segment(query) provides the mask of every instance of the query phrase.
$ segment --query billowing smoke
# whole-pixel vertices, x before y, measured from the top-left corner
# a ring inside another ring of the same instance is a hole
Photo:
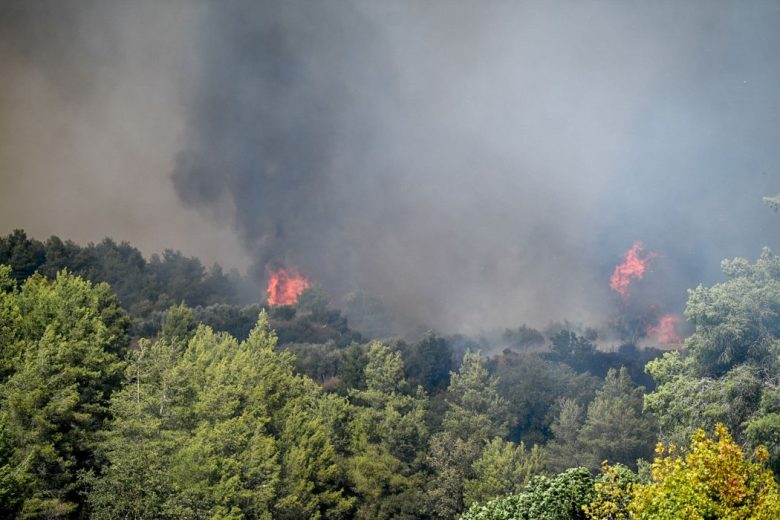
[[[40,2],[37,6],[65,5],[43,25],[37,17],[6,16],[9,40],[35,43],[39,66],[68,91],[87,84],[76,105],[68,96],[52,100],[67,122],[78,116],[76,145],[49,161],[53,180],[62,169],[97,172],[102,164],[136,194],[139,183],[129,167],[145,157],[105,140],[118,128],[161,157],[142,169],[147,178],[171,180],[179,201],[235,233],[252,261],[260,298],[266,274],[280,267],[296,268],[338,301],[353,290],[380,297],[407,332],[423,326],[458,332],[523,323],[539,326],[561,318],[596,323],[612,316],[621,299],[608,288],[612,270],[636,239],[658,254],[631,300],[646,298],[666,313],[680,314],[688,287],[717,280],[721,258],[757,255],[762,245],[780,246],[778,217],[761,205],[761,196],[780,192],[780,148],[775,145],[780,127],[779,11],[775,2],[679,1],[637,2],[374,1],[66,2]],[[126,239],[154,237],[180,208],[156,206],[136,225],[104,198],[113,182],[86,190],[100,205],[82,220],[79,231],[115,223]],[[46,157],[51,148],[28,132],[26,157]],[[26,118],[3,102],[6,134]],[[32,58],[23,44],[9,54],[19,63]],[[73,32],[91,36],[87,45],[68,46]],[[52,196],[40,210],[67,213]],[[207,233],[183,234],[193,246],[206,241]],[[4,224],[27,228],[24,219],[13,221],[2,212]],[[6,189],[2,202],[24,199]],[[167,83],[168,69],[179,79]]]
[[[289,264],[303,268],[320,282],[335,288],[349,275],[353,242],[365,238],[352,229],[361,219],[361,206],[382,204],[382,191],[367,187],[378,181],[378,167],[367,162],[370,147],[378,143],[375,132],[376,103],[387,107],[382,90],[392,89],[390,72],[385,69],[388,57],[381,58],[368,21],[348,2],[217,2],[204,17],[198,42],[203,55],[203,77],[197,88],[187,145],[179,157],[172,180],[184,203],[231,217],[237,232],[256,262],[256,275],[263,276],[267,269]]]
[[[84,244],[108,237],[129,241],[149,255],[171,248],[231,267],[242,267],[246,262],[237,238],[206,216],[182,206],[169,178],[181,147],[192,96],[190,87],[198,76],[200,58],[193,50],[196,24],[203,12],[197,4],[188,1],[128,0],[0,0],[0,215],[0,234],[24,227],[29,235],[42,240],[53,234]]]
[[[187,142],[173,177],[183,201],[233,216],[233,224],[257,263],[258,276],[268,264],[296,265],[336,296],[359,288],[381,296],[411,323],[455,329],[561,318],[599,319],[614,303],[604,287],[610,268],[625,246],[638,237],[660,254],[652,299],[679,312],[687,287],[713,279],[722,256],[757,254],[760,244],[778,241],[777,225],[770,227],[772,215],[760,206],[760,195],[777,191],[776,129],[778,63],[774,56],[779,37],[772,22],[780,19],[771,4],[741,10],[724,3],[605,3],[299,2],[217,2],[203,19],[197,46],[204,59]]]

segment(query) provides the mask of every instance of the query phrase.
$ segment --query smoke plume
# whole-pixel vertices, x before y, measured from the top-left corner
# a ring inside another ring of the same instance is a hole
[[[459,330],[523,321],[538,322],[565,316],[596,320],[614,304],[605,289],[613,260],[637,238],[659,253],[655,301],[679,309],[687,287],[714,278],[721,256],[757,254],[759,245],[779,237],[759,201],[777,179],[771,141],[777,122],[765,109],[779,105],[773,84],[778,72],[772,49],[778,38],[769,20],[779,20],[770,4],[745,11],[727,4],[631,3],[368,3],[343,1],[318,3],[274,2],[215,4],[200,30],[204,65],[186,147],[173,176],[182,200],[196,207],[233,207],[235,228],[257,262],[257,273],[268,264],[297,265],[336,295],[360,288],[381,296],[409,319],[427,325]]]
[[[780,127],[779,10],[774,2],[680,1],[639,2],[301,1],[234,1],[172,4],[184,14],[170,20],[175,28],[172,58],[190,59],[174,89],[182,131],[176,146],[170,146],[170,167],[157,170],[159,178],[170,178],[181,203],[236,233],[260,286],[269,269],[294,267],[336,299],[356,290],[381,297],[407,331],[430,327],[463,332],[522,323],[541,325],[560,318],[596,322],[612,314],[619,298],[609,288],[610,274],[624,251],[639,239],[657,255],[633,298],[645,295],[667,312],[680,313],[689,287],[717,280],[721,258],[757,255],[762,245],[780,246],[780,225],[760,197],[780,191],[780,150],[775,143]],[[128,39],[114,42],[119,54],[84,56],[88,72],[93,62],[112,70],[146,17],[126,16],[132,7],[99,8]],[[80,22],[99,7],[77,1],[67,13]],[[165,76],[165,69],[140,65],[132,71],[149,81]],[[124,122],[144,136],[149,122],[128,116]],[[82,81],[92,88],[105,87],[106,77]],[[14,37],[21,41],[27,26],[15,24]]]

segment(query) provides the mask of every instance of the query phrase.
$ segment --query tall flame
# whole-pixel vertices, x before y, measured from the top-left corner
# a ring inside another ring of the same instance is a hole
[[[634,280],[642,279],[650,261],[656,254],[649,252],[643,255],[644,247],[640,241],[636,241],[633,245],[624,255],[624,261],[616,266],[610,278],[610,287],[620,295],[623,300],[628,300],[630,286]]]
[[[269,306],[291,305],[296,303],[300,295],[310,284],[307,278],[301,275],[296,271],[292,269],[289,270],[282,268],[274,270],[269,270],[269,276],[267,286],[267,299]]]
[[[648,327],[645,332],[650,336],[654,336],[661,344],[672,344],[681,342],[682,338],[677,331],[677,326],[681,319],[677,316],[672,314],[668,314],[661,317],[657,325]]]

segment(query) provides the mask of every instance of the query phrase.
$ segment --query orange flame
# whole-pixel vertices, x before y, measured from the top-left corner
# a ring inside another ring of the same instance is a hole
[[[653,252],[649,252],[643,256],[644,246],[640,241],[636,241],[633,245],[624,255],[624,259],[622,263],[616,266],[610,278],[610,287],[620,295],[623,300],[628,299],[630,286],[634,280],[642,279],[651,259],[656,256]]]
[[[681,319],[677,316],[672,314],[668,314],[661,317],[657,325],[648,327],[645,332],[650,336],[654,336],[661,344],[669,344],[680,343],[682,339],[677,330],[677,326]]]
[[[283,268],[275,270],[269,270],[269,276],[267,286],[267,299],[269,306],[291,305],[296,303],[300,295],[310,284],[307,278],[301,275],[295,270],[287,270]]]

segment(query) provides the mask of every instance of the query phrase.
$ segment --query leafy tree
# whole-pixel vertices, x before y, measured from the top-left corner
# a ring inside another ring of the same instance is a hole
[[[595,496],[592,502],[583,508],[587,518],[595,520],[626,520],[630,518],[629,508],[633,495],[634,488],[639,482],[639,478],[627,467],[620,464],[610,465],[605,462],[602,466],[602,473],[596,478],[594,486]]]
[[[133,318],[133,332],[135,336],[157,334],[161,316],[168,307],[183,302],[190,306],[209,306],[217,303],[235,305],[246,299],[247,288],[254,287],[234,271],[226,275],[217,264],[206,270],[197,258],[189,258],[176,251],[169,250],[147,262],[139,250],[126,242],[119,243],[107,238],[97,244],[83,246],[52,236],[44,243],[27,237],[24,231],[17,230],[5,237],[0,237],[0,262],[11,265],[13,278],[20,284],[36,271],[50,279],[54,279],[59,271],[64,269],[94,283],[105,282],[110,284],[120,303]],[[251,329],[257,314],[255,310],[243,336]]]
[[[480,456],[472,465],[474,471],[473,476],[464,482],[464,501],[467,506],[475,502],[484,502],[504,495],[520,492],[533,476],[541,473],[545,465],[545,454],[537,444],[528,451],[523,443],[517,444],[496,437],[485,447]]]
[[[495,373],[498,378],[498,391],[507,403],[510,421],[510,440],[524,440],[527,444],[542,444],[552,436],[551,426],[554,416],[555,405],[562,399],[573,399],[581,406],[585,406],[593,397],[599,380],[589,374],[578,374],[570,367],[562,363],[546,359],[534,353],[517,353],[505,351],[500,357],[495,358],[496,366]]]
[[[77,273],[82,273],[83,263],[79,255],[81,248],[73,242],[69,241],[63,242],[58,236],[52,236],[44,242],[45,256],[45,262],[40,269],[41,274],[49,278],[54,278],[58,272],[64,269],[68,269]]]
[[[752,460],[747,459],[724,425],[716,425],[716,439],[708,438],[702,429],[694,433],[689,449],[680,451],[673,445],[658,444],[648,480],[641,479],[626,466],[603,464],[601,473],[594,481],[584,468],[570,469],[552,478],[537,477],[520,493],[494,500],[484,505],[475,504],[460,518],[468,520],[480,519],[583,518],[614,520],[641,519],[746,519],[767,520],[777,518],[780,513],[780,487],[765,465],[768,454],[762,446],[757,449]]]
[[[589,340],[570,331],[563,330],[555,334],[551,339],[551,350],[563,359],[574,357],[583,357],[592,354],[596,351],[595,345]]]
[[[562,399],[559,404],[560,413],[551,426],[554,437],[552,441],[547,444],[548,458],[548,467],[557,472],[562,471],[569,467],[582,465],[587,460],[591,459],[580,444],[579,436],[583,420],[583,409],[574,399]]]
[[[446,389],[449,382],[449,374],[452,367],[453,352],[447,341],[443,338],[429,331],[419,342],[401,349],[405,362],[406,377],[412,385],[420,385],[430,394],[434,394]]]
[[[633,385],[627,370],[623,367],[620,371],[610,370],[601,388],[597,391],[595,399],[588,407],[586,418],[578,437],[578,443],[591,458],[590,468],[597,469],[602,461],[607,460],[635,467],[637,458],[650,456],[655,439],[655,422],[651,416],[642,412],[644,388]]]
[[[663,357],[648,363],[646,369],[657,382],[656,390],[645,396],[645,407],[658,419],[661,441],[681,445],[687,444],[693,432],[701,426],[707,425],[707,416],[706,409],[709,396],[716,391],[717,380],[710,378],[699,378],[694,375],[694,358],[678,351],[665,353]]]
[[[762,393],[759,411],[746,422],[745,435],[750,444],[755,447],[762,445],[769,447],[768,453],[770,466],[777,472],[777,468],[780,468],[780,388],[768,388]]]
[[[258,304],[254,304],[241,307],[222,303],[218,303],[202,307],[196,307],[192,309],[195,322],[207,325],[218,331],[226,332],[241,341],[245,340],[256,324],[257,317],[261,309]],[[159,327],[155,326],[151,330],[152,335]]]
[[[367,365],[364,370],[366,386],[366,390],[352,390],[351,395],[357,404],[364,405],[358,410],[357,425],[368,442],[379,443],[384,449],[395,457],[407,463],[413,462],[418,453],[424,449],[428,434],[424,419],[426,408],[426,400],[424,392],[418,388],[417,394],[411,395],[406,394],[408,385],[403,376],[403,362],[399,352],[393,352],[386,346],[378,342],[372,342],[369,348]]]
[[[6,237],[0,237],[0,264],[4,264],[10,266],[13,278],[19,285],[34,273],[43,265],[46,260],[46,253],[43,244],[38,241],[29,239],[24,231],[16,229]]]
[[[421,517],[426,507],[420,494],[424,484],[424,474],[411,472],[408,466],[378,445],[372,444],[348,460],[348,471],[351,484],[359,499],[355,518],[364,519],[412,519]]]
[[[282,349],[295,355],[295,367],[297,372],[306,375],[318,383],[325,389],[331,391],[337,391],[342,394],[346,392],[346,386],[341,378],[343,370],[345,351],[333,341],[329,341],[323,344],[299,343],[284,344]]]
[[[521,326],[513,329],[505,329],[501,336],[502,340],[508,348],[516,350],[522,350],[530,348],[542,346],[545,341],[545,337],[537,330],[521,324]]]
[[[389,395],[402,392],[405,388],[403,362],[400,352],[393,352],[386,346],[379,342],[374,342],[370,343],[368,354],[368,360],[364,370],[366,385],[368,391],[378,394],[385,394]]]
[[[137,517],[142,518],[216,517],[221,518],[344,518],[352,512],[355,502],[344,494],[346,476],[339,445],[333,441],[342,436],[347,403],[335,396],[325,396],[312,380],[294,374],[292,355],[275,351],[276,338],[269,328],[266,315],[262,313],[256,326],[244,343],[200,325],[190,339],[178,333],[163,336],[153,344],[143,343],[127,372],[127,386],[111,401],[115,418],[102,446],[108,463],[91,479],[90,505],[95,518]],[[174,322],[183,314],[181,306],[170,310],[165,322]],[[153,490],[145,489],[143,479],[161,484]]]
[[[181,303],[179,306],[171,307],[166,314],[162,322],[160,334],[160,338],[172,342],[187,342],[193,336],[195,328],[194,315],[192,309]]]
[[[0,390],[0,479],[4,513],[24,517],[76,515],[80,490],[78,473],[96,467],[96,436],[108,417],[108,400],[120,381],[123,365],[122,356],[127,343],[127,320],[107,285],[90,283],[63,271],[51,282],[39,275],[31,276],[19,290],[11,279],[9,268],[0,268],[0,312],[0,348],[4,362]]]
[[[485,442],[494,437],[504,437],[508,432],[508,422],[507,401],[498,394],[498,379],[489,375],[488,370],[483,366],[480,353],[467,353],[464,357],[458,373],[452,373],[447,393],[448,410],[445,415],[443,426],[445,430],[462,439],[477,439]]]
[[[732,261],[725,261],[721,264],[728,281],[709,288],[701,286],[691,291],[685,313],[687,319],[696,326],[696,330],[687,343],[688,349],[697,361],[695,367],[699,375],[719,377],[738,364],[749,362],[776,369],[775,355],[778,350],[780,331],[780,258],[765,248],[755,264],[749,264],[746,260],[738,258]]]
[[[663,358],[648,363],[647,370],[658,383],[657,389],[645,398],[646,408],[658,418],[662,440],[680,445],[686,444],[697,428],[711,428],[720,421],[733,431],[738,441],[751,443],[766,442],[771,453],[777,453],[780,440],[770,433],[773,413],[771,391],[780,372],[777,361],[780,350],[780,259],[766,248],[754,265],[741,258],[722,262],[727,281],[707,288],[701,286],[691,292],[685,316],[696,326],[695,332],[686,342],[687,347],[683,352],[666,354]],[[772,461],[777,468],[778,459],[773,456]]]
[[[146,271],[147,265],[140,251],[126,242],[117,243],[111,239],[107,238],[97,244],[90,244],[86,247],[76,251],[73,259],[74,267],[65,265],[84,278],[94,281],[101,281],[109,283],[115,292],[120,303],[132,312],[143,300],[156,299],[155,288],[153,282]],[[172,300],[166,302],[158,308],[163,309],[177,302]],[[48,252],[47,263],[43,268],[48,269]]]
[[[465,482],[476,477],[473,466],[482,453],[485,446],[492,438],[505,436],[507,432],[507,403],[497,392],[498,380],[490,375],[482,363],[480,353],[466,353],[458,373],[452,373],[447,393],[447,408],[442,425],[442,430],[431,438],[429,462],[435,473],[429,492],[431,507],[436,517],[449,518],[464,510],[464,500]]]
[[[460,518],[466,520],[578,520],[587,518],[583,508],[594,499],[594,480],[586,468],[572,468],[552,478],[538,475],[528,484],[522,493],[493,500],[483,505],[477,503],[471,506]]]
[[[280,344],[297,343],[324,344],[331,340],[341,347],[345,347],[354,341],[361,341],[360,335],[350,330],[345,319],[338,310],[326,310],[317,313],[299,312],[295,306],[276,306],[269,310],[269,322],[277,333]]]
[[[320,286],[310,286],[303,291],[299,296],[295,305],[298,311],[304,313],[308,313],[316,315],[322,315],[327,311],[328,303],[327,297]]]
[[[112,400],[113,420],[109,429],[100,436],[99,453],[106,462],[97,470],[83,477],[89,489],[88,502],[92,518],[99,519],[127,518],[146,519],[168,518],[172,516],[168,502],[175,493],[175,484],[167,471],[179,447],[186,439],[184,432],[172,427],[180,415],[172,401],[170,372],[181,353],[182,345],[168,342],[149,343],[145,339],[131,355],[127,371],[128,384]],[[163,396],[163,387],[167,387],[168,395]],[[188,403],[179,401],[178,407]],[[94,474],[99,470],[99,478]]]
[[[412,507],[421,508],[420,491],[423,477],[419,470],[419,454],[424,452],[427,441],[428,431],[425,425],[426,397],[420,387],[415,395],[406,394],[408,385],[404,377],[404,368],[400,353],[391,351],[385,344],[372,342],[367,353],[367,363],[364,370],[365,390],[353,390],[349,393],[357,407],[353,426],[354,446],[352,450],[356,455],[349,460],[349,474],[355,490],[361,498],[357,513],[358,518],[379,518],[414,517]]]
[[[767,456],[766,450],[760,449],[755,452],[756,463],[746,460],[742,450],[729,434],[724,425],[717,425],[715,439],[708,438],[703,430],[697,430],[692,439],[690,449],[686,454],[678,454],[674,446],[658,445],[652,468],[652,482],[646,485],[636,484],[629,509],[632,518],[661,520],[682,518],[701,519],[715,518],[768,520],[780,517],[780,490],[771,472],[764,467]]]

